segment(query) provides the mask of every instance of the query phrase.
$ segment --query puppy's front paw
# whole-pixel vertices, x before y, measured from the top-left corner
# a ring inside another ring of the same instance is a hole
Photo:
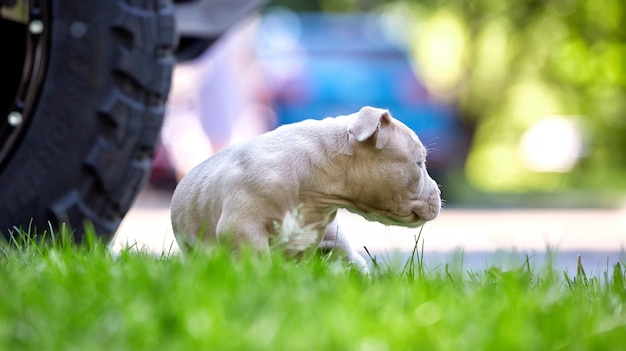
[[[365,275],[369,275],[369,267],[366,261],[360,254],[355,251],[352,251],[351,253],[347,255],[346,260],[351,265],[349,266],[353,267],[358,270],[361,274]]]

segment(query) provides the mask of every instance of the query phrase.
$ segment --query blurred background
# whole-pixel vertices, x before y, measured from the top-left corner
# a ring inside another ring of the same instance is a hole
[[[195,59],[177,66],[160,150],[152,178],[154,186],[171,186],[194,165],[233,142],[243,141],[288,122],[352,113],[364,105],[383,107],[415,130],[430,150],[429,169],[443,186],[448,205],[567,206],[614,206],[620,204],[626,187],[626,34],[626,4],[618,0],[523,0],[512,2],[484,0],[410,1],[338,0],[296,1],[270,1],[260,13],[236,25],[225,37]]]
[[[423,237],[428,254],[463,251],[467,259],[481,265],[499,249],[538,253],[557,249],[574,270],[578,254],[600,266],[623,259],[626,237],[626,4],[621,0],[528,0],[506,1],[480,0],[425,0],[387,1],[367,0],[270,1],[261,12],[237,24],[213,46],[193,60],[177,65],[160,146],[151,179],[151,189],[165,189],[165,196],[143,195],[122,225],[121,237],[149,241],[169,224],[169,192],[189,169],[228,145],[248,139],[285,123],[355,112],[363,105],[381,106],[415,130],[429,150],[428,170],[441,185],[446,205],[438,219],[426,225]],[[411,252],[417,231],[384,227],[340,213],[353,245],[379,252],[395,249]],[[167,249],[172,242],[171,232],[160,244]],[[160,225],[147,230],[140,225]]]

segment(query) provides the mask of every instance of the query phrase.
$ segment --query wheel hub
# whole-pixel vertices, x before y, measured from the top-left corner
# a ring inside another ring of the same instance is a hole
[[[0,76],[7,77],[0,82],[0,170],[6,165],[26,129],[36,102],[45,73],[48,52],[49,34],[50,30],[49,25],[50,21],[47,1],[27,0],[0,0],[0,30],[3,34],[0,38],[0,47],[9,49],[1,51],[4,63],[0,68]]]

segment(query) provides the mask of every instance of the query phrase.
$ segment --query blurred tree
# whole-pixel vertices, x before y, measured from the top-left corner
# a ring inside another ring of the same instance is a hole
[[[488,190],[550,190],[567,187],[604,188],[626,188],[626,36],[625,21],[626,3],[620,0],[522,0],[513,2],[490,0],[399,1],[384,7],[385,11],[409,14],[415,20],[410,41],[418,67],[427,84],[440,97],[456,104],[462,116],[476,125],[473,144],[466,168],[469,179],[480,188]],[[579,127],[584,144],[579,155],[560,155],[564,157],[581,157],[569,173],[557,167],[539,172],[525,154],[524,145],[539,151],[549,162],[556,149],[570,147],[561,152],[577,152],[570,143],[567,124],[556,125],[548,140],[525,138],[529,130],[543,120],[556,115],[566,116]]]
[[[489,0],[406,0],[386,2],[381,1],[335,0],[301,1],[284,0],[271,2],[303,11],[365,11],[375,9],[402,18],[397,27],[404,34],[416,63],[416,69],[428,87],[441,99],[454,104],[464,120],[475,126],[473,143],[466,166],[466,174],[471,183],[483,190],[502,191],[551,190],[566,188],[626,188],[626,25],[626,3],[622,0],[523,0],[511,1]],[[539,169],[534,158],[543,158],[544,166],[555,163],[554,167]],[[583,137],[580,146],[571,131]]]

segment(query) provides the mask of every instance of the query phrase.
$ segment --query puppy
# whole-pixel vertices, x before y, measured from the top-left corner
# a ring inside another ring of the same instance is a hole
[[[243,245],[262,252],[268,252],[281,227],[299,227],[298,236],[284,239],[284,250],[289,254],[300,254],[304,251],[319,248],[334,251],[366,273],[367,265],[362,256],[353,249],[335,221],[336,211],[342,207],[369,220],[391,225],[418,227],[438,216],[441,206],[439,185],[428,175],[426,168],[426,150],[415,133],[385,110],[371,107],[363,107],[358,113],[320,120],[308,120],[280,127],[248,142],[232,146],[219,152],[190,171],[180,182],[174,192],[171,207],[172,226],[178,243],[182,247],[195,246],[198,240],[228,242],[237,248]]]

